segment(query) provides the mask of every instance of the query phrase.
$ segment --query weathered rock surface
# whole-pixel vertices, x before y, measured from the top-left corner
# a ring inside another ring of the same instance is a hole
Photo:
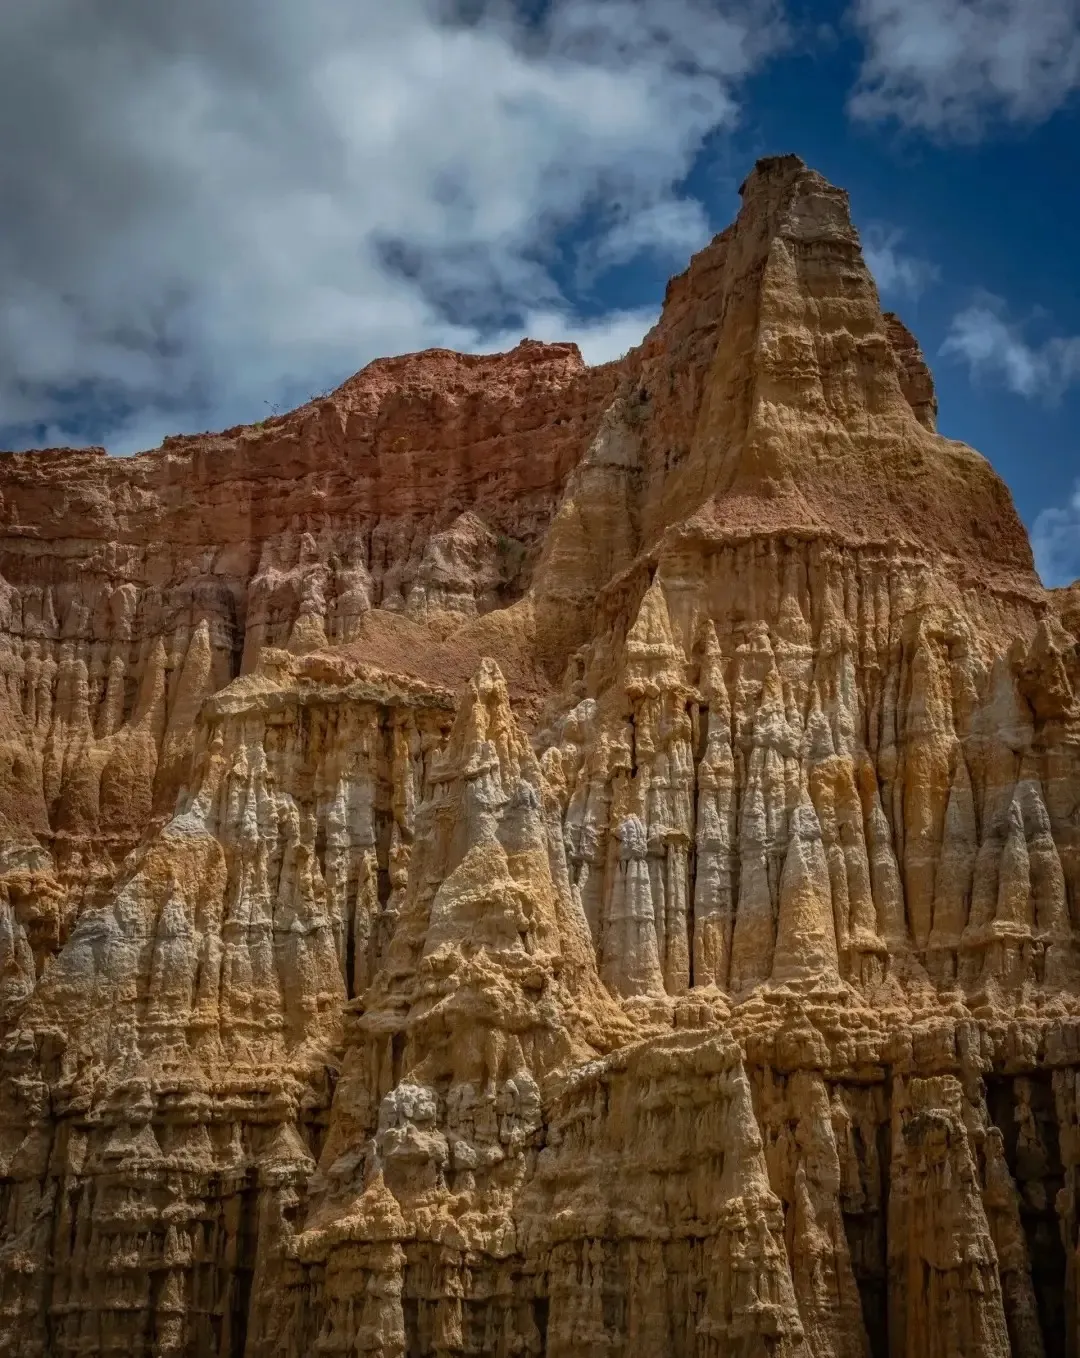
[[[1044,592],[1007,490],[978,453],[936,434],[934,386],[915,339],[879,303],[841,192],[787,156],[756,166],[738,219],[670,285],[660,323],[623,361],[589,370],[572,347],[529,343],[491,359],[435,352],[375,363],[327,398],[259,427],[182,440],[127,461],[62,449],[0,458],[0,1355],[51,1355],[448,1355],[739,1358],[1041,1358],[1080,1352],[1080,621],[1076,590]]]

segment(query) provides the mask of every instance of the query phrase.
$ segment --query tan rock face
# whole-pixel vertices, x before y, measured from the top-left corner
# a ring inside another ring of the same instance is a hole
[[[434,352],[375,363],[331,395],[259,427],[182,440],[128,461],[63,450],[0,457],[0,1355],[449,1355],[727,1358],[1041,1358],[1080,1351],[1080,612],[1073,591],[1043,592],[1007,491],[979,455],[934,433],[934,387],[914,337],[879,304],[841,193],[789,156],[758,163],[737,221],[671,282],[660,323],[623,361],[589,370],[572,347],[526,344],[493,359]]]

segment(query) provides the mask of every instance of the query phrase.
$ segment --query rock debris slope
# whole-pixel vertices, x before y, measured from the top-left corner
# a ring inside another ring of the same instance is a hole
[[[620,363],[586,369],[574,347],[529,343],[491,359],[434,352],[375,363],[336,391],[287,416],[124,460],[54,449],[0,459],[0,1355],[306,1358],[306,1354],[518,1358],[1049,1358],[1080,1353],[1080,616],[1075,591],[1044,592],[1007,490],[981,456],[936,434],[933,384],[916,342],[896,316],[883,315],[841,192],[789,156],[757,164],[737,219],[670,284],[659,325]]]

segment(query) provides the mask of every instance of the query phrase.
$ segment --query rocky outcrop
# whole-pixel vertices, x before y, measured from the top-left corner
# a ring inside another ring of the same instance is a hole
[[[925,427],[932,431],[936,429],[937,401],[932,378],[924,356],[915,338],[895,313],[885,312],[883,318],[885,322],[887,338],[897,360],[901,389],[917,418]]]
[[[376,363],[328,397],[261,427],[178,441],[128,461],[62,450],[0,458],[0,1353],[16,1355],[565,1355],[815,1358],[1076,1353],[1080,1234],[1080,612],[1070,591],[1044,592],[1007,491],[979,454],[935,434],[933,383],[914,338],[880,305],[841,192],[790,156],[759,163],[745,184],[741,216],[670,284],[659,325],[620,363],[589,370],[572,347],[532,344],[483,360],[436,352]]]

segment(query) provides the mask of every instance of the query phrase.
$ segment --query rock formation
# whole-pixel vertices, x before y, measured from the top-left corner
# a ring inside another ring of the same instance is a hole
[[[657,327],[621,362],[588,369],[573,346],[532,344],[486,359],[437,351],[374,363],[333,393],[286,416],[118,460],[96,451],[51,450],[0,457],[0,1356],[306,1358],[306,1354],[518,1358],[1046,1358],[1080,1353],[1080,610],[1076,591],[1044,591],[1006,488],[979,454],[936,433],[934,385],[915,339],[881,308],[841,191],[786,156],[759,162],[744,187],[740,217],[671,282]]]

